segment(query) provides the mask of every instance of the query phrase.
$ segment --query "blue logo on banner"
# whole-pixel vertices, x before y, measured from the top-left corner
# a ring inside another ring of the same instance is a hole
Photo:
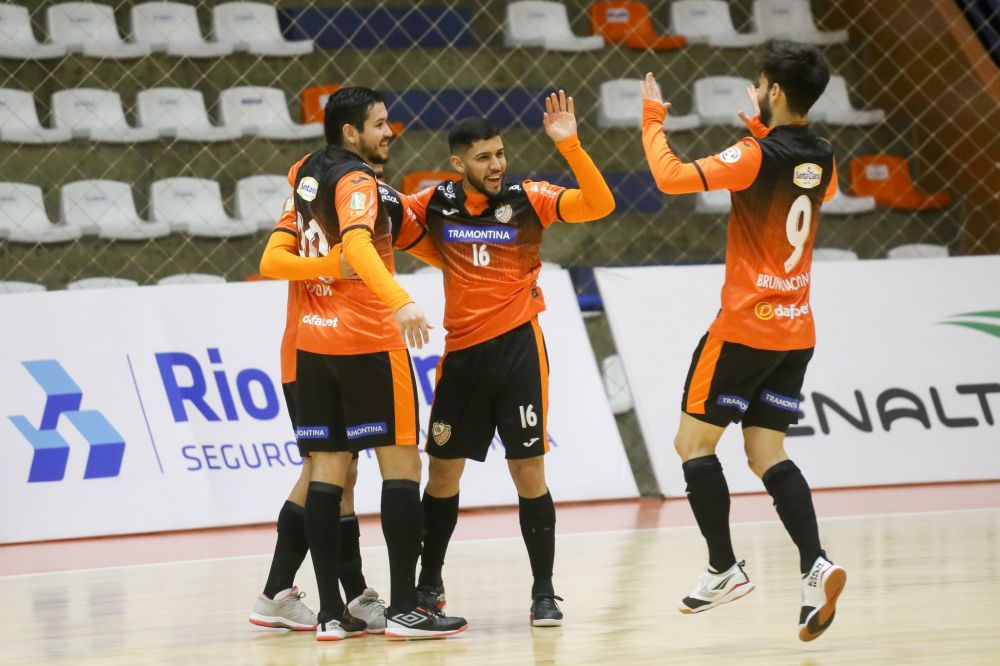
[[[787,411],[796,413],[799,411],[800,403],[798,399],[785,396],[766,389],[759,395],[765,403],[773,407]]]
[[[296,435],[297,439],[329,439],[329,428],[326,426],[298,426],[296,430]]]
[[[445,225],[445,242],[510,244],[516,242],[517,229],[513,227],[501,226],[475,226]]]
[[[745,399],[739,396],[725,395],[719,395],[717,399],[717,404],[721,406],[734,408],[743,413],[745,413],[749,407],[749,402]]]
[[[34,449],[28,482],[60,481],[64,478],[69,456],[69,445],[56,429],[61,415],[65,416],[89,444],[89,453],[84,475],[84,479],[114,477],[119,475],[125,447],[124,439],[98,410],[79,410],[82,400],[82,391],[59,363],[51,359],[21,362],[47,396],[40,425],[36,428],[22,415],[8,417]]]
[[[375,423],[370,423],[347,427],[346,431],[347,439],[352,440],[382,434],[388,434],[388,428],[386,422],[379,422]]]

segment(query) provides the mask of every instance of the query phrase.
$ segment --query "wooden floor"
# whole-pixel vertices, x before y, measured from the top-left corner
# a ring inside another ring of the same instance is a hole
[[[704,546],[695,527],[656,528],[560,535],[557,546],[556,587],[565,600],[566,623],[561,629],[532,629],[528,623],[529,567],[522,543],[518,537],[453,542],[445,572],[450,612],[467,616],[471,627],[461,637],[444,641],[396,643],[376,636],[319,645],[311,634],[257,629],[245,621],[269,562],[263,555],[0,577],[3,617],[0,627],[0,664],[398,664],[402,665],[575,664],[1000,664],[1000,508],[929,513],[842,517],[820,521],[823,541],[832,558],[847,567],[849,578],[834,625],[820,640],[806,645],[797,640],[799,581],[796,552],[778,522],[734,524],[734,543],[758,589],[745,599],[698,616],[682,616],[674,603],[692,587],[704,563]],[[385,549],[370,546],[364,552],[368,583],[387,593]],[[315,605],[315,583],[308,563],[297,581]]]

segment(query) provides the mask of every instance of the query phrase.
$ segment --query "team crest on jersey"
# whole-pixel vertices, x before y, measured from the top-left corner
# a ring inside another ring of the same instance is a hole
[[[821,167],[813,163],[804,163],[795,167],[793,174],[793,183],[801,188],[810,189],[819,185],[821,181],[823,172]]]
[[[512,216],[512,207],[508,204],[504,204],[495,210],[495,216],[497,220],[501,223],[505,223],[509,222]]]
[[[437,421],[432,424],[432,436],[436,444],[443,445],[447,443],[451,437],[452,429],[452,425],[442,422]]]
[[[742,153],[738,146],[732,146],[721,153],[720,156],[721,161],[732,164],[736,162],[742,157]]]
[[[305,177],[300,181],[296,191],[303,200],[310,202],[316,199],[318,194],[319,184],[315,178],[309,177]]]
[[[364,211],[367,207],[367,196],[362,192],[353,192],[350,203],[350,210],[355,211]]]

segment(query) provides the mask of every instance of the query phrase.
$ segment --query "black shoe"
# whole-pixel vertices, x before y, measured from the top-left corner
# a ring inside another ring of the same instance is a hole
[[[417,605],[430,610],[435,609],[442,612],[446,605],[445,591],[443,585],[438,586],[424,585],[417,586]]]
[[[546,627],[561,626],[563,617],[563,614],[555,600],[563,601],[563,599],[552,594],[538,594],[533,597],[533,601],[531,606],[530,617],[532,626],[541,627]]]
[[[342,617],[338,619],[331,619],[317,624],[316,631],[316,639],[322,641],[333,641],[360,636],[367,634],[367,625],[365,621],[354,617],[345,611]]]
[[[441,638],[460,633],[468,627],[465,618],[455,617],[447,617],[435,609],[431,610],[418,606],[408,611],[401,611],[391,606],[386,609],[386,625],[385,634],[386,638],[403,639],[414,639]]]

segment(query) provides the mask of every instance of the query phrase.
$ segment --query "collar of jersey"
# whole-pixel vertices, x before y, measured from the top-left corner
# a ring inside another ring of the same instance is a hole
[[[460,209],[471,217],[479,218],[484,216],[493,209],[498,202],[498,200],[506,191],[507,186],[505,181],[502,185],[500,194],[492,198],[477,192],[473,193],[471,201],[478,204],[486,203],[485,208],[477,215],[471,214],[466,206],[466,202],[470,201],[468,193],[465,190],[461,180],[453,182],[456,193],[456,204]]]

